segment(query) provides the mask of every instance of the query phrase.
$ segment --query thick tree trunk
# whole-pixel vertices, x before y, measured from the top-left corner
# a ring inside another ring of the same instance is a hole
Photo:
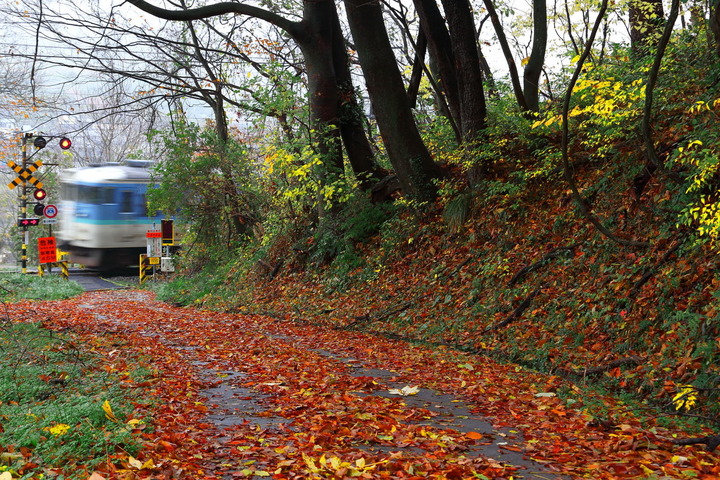
[[[715,53],[720,57],[720,0],[716,0],[711,8],[711,12],[709,22],[709,26],[714,38],[715,46]]]
[[[367,191],[375,184],[384,178],[385,174],[376,162],[375,155],[364,129],[365,114],[358,100],[349,68],[349,60],[336,8],[333,12],[333,60],[338,86],[338,107],[340,132],[350,164],[362,190]]]
[[[533,5],[533,43],[530,57],[524,72],[524,92],[525,102],[528,110],[535,112],[539,112],[539,88],[540,78],[545,60],[545,55],[548,35],[547,26],[547,11],[546,0],[534,0]]]
[[[301,33],[296,39],[304,56],[307,74],[311,123],[314,133],[314,140],[323,159],[324,175],[337,176],[343,172],[343,160],[338,126],[340,122],[338,110],[339,89],[333,60],[334,46],[333,12],[336,12],[333,0],[305,1]]]
[[[447,18],[453,50],[454,64],[460,98],[461,130],[463,142],[474,142],[485,128],[487,113],[479,54],[475,38],[475,27],[469,0],[443,0],[443,4]]]
[[[405,89],[385,27],[379,0],[345,0],[348,20],[363,72],[376,120],[390,160],[405,193],[420,200],[433,200],[436,195],[436,188],[431,180],[440,176],[439,168],[432,159],[420,135],[405,94]]]

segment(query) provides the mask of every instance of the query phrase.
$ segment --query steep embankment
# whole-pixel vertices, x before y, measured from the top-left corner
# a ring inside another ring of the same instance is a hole
[[[717,257],[710,247],[699,245],[688,232],[677,229],[677,185],[654,179],[638,197],[631,187],[636,166],[588,163],[576,174],[584,195],[592,201],[595,214],[619,237],[648,242],[648,247],[624,247],[600,234],[576,209],[570,193],[557,172],[546,177],[545,181],[517,186],[505,181],[486,184],[498,191],[476,197],[470,220],[452,232],[439,216],[420,222],[409,214],[387,222],[371,242],[354,246],[364,262],[347,274],[336,263],[318,270],[294,268],[300,265],[292,250],[280,251],[266,265],[284,261],[282,269],[273,278],[259,268],[239,283],[235,277],[229,285],[242,292],[243,303],[222,307],[240,312],[269,312],[281,318],[450,345],[518,363],[582,382],[591,382],[618,393],[630,393],[656,412],[714,414],[720,347],[720,332],[717,320]],[[686,384],[698,388],[684,397],[673,400]],[[503,194],[501,185],[524,193]]]

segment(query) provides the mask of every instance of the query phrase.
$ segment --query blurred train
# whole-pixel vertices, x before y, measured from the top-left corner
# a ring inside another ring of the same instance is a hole
[[[71,263],[78,263],[90,268],[105,270],[138,264],[139,255],[147,252],[146,232],[151,229],[159,229],[162,215],[148,212],[146,194],[149,185],[153,183],[150,170],[153,162],[140,160],[130,160],[122,164],[109,164],[64,170],[60,175],[59,231],[56,235],[59,249],[69,253]]]

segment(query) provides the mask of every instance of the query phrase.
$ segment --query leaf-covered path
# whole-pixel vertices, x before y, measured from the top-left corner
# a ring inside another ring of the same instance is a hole
[[[720,478],[719,458],[694,447],[672,445],[672,432],[639,421],[609,399],[595,399],[606,403],[614,417],[600,421],[589,416],[577,388],[556,377],[539,375],[517,367],[442,348],[422,347],[352,332],[277,321],[267,317],[226,314],[168,306],[144,291],[89,292],[75,299],[59,302],[25,303],[10,306],[10,316],[17,321],[42,321],[48,328],[69,329],[82,336],[101,355],[106,369],[123,375],[131,357],[153,368],[152,380],[135,386],[128,379],[128,388],[142,388],[159,401],[151,408],[139,406],[155,426],[143,432],[147,445],[138,459],[122,458],[95,473],[95,478],[212,479],[270,477],[275,478],[586,478],[599,479],[622,478]]]

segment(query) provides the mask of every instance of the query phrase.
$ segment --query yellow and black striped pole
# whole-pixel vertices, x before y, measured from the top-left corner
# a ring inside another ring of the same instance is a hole
[[[139,283],[140,285],[144,284],[147,279],[147,272],[146,267],[147,259],[147,255],[143,254],[142,253],[139,257]]]
[[[61,276],[67,280],[69,279],[69,272],[68,265],[66,261],[60,261],[55,263],[60,267],[61,273],[60,271]]]
[[[27,274],[27,263],[28,257],[27,252],[29,240],[29,233],[27,225],[22,226],[23,237],[21,257],[21,270],[22,274]],[[27,184],[23,182],[21,201],[21,218],[27,218]],[[25,133],[22,137],[22,144],[21,148],[22,154],[22,166],[24,170],[27,163],[27,140],[29,134]]]

